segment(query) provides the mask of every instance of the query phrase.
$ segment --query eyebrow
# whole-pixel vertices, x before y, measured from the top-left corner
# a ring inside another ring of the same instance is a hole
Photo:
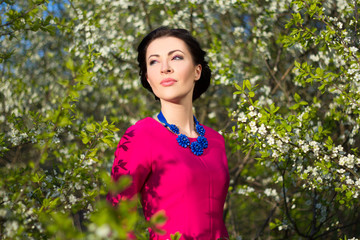
[[[174,50],[173,50],[168,53],[168,56],[172,54],[177,51],[179,51],[184,54],[184,52],[178,49]],[[149,56],[148,59],[151,57],[159,57],[159,55],[157,54],[153,54]]]

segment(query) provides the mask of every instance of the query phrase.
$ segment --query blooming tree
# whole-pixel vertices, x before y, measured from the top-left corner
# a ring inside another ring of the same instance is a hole
[[[129,179],[123,178],[119,184],[110,183],[109,176],[114,148],[127,127],[143,117],[156,114],[159,106],[152,96],[140,87],[136,57],[136,46],[145,34],[156,27],[164,25],[189,29],[207,51],[213,75],[213,84],[207,93],[195,102],[195,111],[199,121],[220,131],[226,137],[231,182],[224,215],[231,239],[268,239],[272,238],[297,239],[348,239],[359,236],[359,145],[360,103],[359,0],[330,0],[221,1],[217,0],[162,1],[144,0],[61,1],[32,0],[27,2],[5,1],[0,3],[1,18],[0,29],[0,82],[0,173],[0,233],[1,239],[126,239],[130,231],[139,239],[146,239],[146,226],[157,228],[166,218],[159,212],[149,223],[140,218],[136,199],[125,201],[116,208],[109,206],[103,199],[108,190],[118,191],[129,185]]]

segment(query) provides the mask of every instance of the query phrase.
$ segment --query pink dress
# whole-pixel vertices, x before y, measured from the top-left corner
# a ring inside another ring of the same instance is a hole
[[[223,219],[223,208],[229,185],[229,175],[224,140],[220,134],[212,129],[205,126],[205,136],[208,141],[208,147],[201,156],[194,155],[189,148],[184,148],[178,145],[175,134],[171,132],[153,118],[147,117],[129,128],[122,137],[116,150],[111,174],[114,181],[124,174],[130,175],[133,179],[132,185],[120,194],[113,196],[109,194],[107,198],[114,206],[124,197],[129,198],[140,192],[145,219],[149,220],[152,215],[160,210],[164,210],[168,219],[162,229],[166,231],[166,235],[159,235],[150,229],[150,239],[170,239],[170,235],[180,231],[182,235],[181,239],[211,240],[229,238]],[[190,138],[190,142],[194,142],[196,138]]]

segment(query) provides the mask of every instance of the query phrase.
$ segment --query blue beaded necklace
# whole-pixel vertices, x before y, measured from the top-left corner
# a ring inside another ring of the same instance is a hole
[[[195,129],[199,136],[198,136],[196,141],[190,144],[190,140],[189,139],[186,135],[182,134],[180,134],[179,129],[176,125],[168,123],[161,111],[160,112],[157,116],[160,122],[164,124],[167,128],[178,136],[177,141],[180,146],[184,148],[190,147],[192,153],[198,156],[202,155],[204,150],[208,147],[208,142],[206,138],[205,136],[204,138],[205,132],[205,131],[204,127],[200,125],[195,116],[194,115]]]

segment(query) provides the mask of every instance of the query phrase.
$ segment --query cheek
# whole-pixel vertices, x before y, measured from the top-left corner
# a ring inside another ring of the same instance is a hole
[[[186,71],[187,78],[192,80],[196,80],[197,75],[198,75],[195,68],[191,65],[192,66],[188,66],[186,69],[185,68],[183,72],[185,73]]]
[[[154,81],[157,79],[156,75],[155,75],[153,70],[149,69],[148,70],[146,76],[147,81],[152,89],[154,89]]]
[[[146,78],[149,83],[150,83],[150,82],[153,78],[153,71],[152,73],[151,69],[148,69],[146,74]]]
[[[147,67],[147,75],[150,77],[157,73],[159,70],[159,64],[154,64],[156,65],[148,66]]]

